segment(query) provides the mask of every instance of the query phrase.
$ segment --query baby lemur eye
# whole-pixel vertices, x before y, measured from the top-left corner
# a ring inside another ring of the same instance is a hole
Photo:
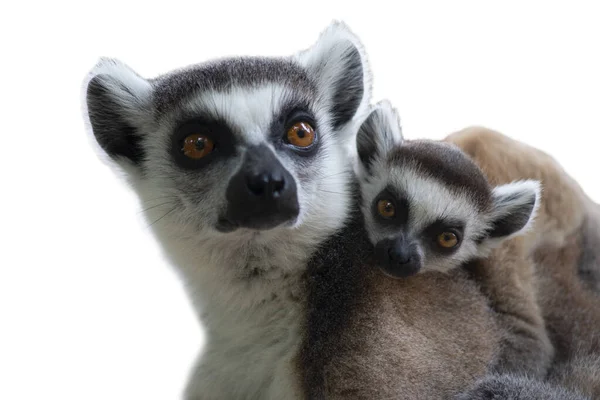
[[[314,143],[316,135],[313,127],[307,122],[297,122],[288,129],[286,136],[287,141],[292,145],[299,148],[305,148],[309,147]]]
[[[385,199],[382,199],[377,202],[377,210],[380,215],[385,218],[392,218],[395,214],[395,208],[394,204],[390,201]]]
[[[437,236],[437,241],[438,245],[444,248],[448,249],[453,248],[457,246],[459,242],[459,238],[458,235],[452,232],[443,232]]]
[[[183,146],[182,151],[184,155],[192,159],[200,159],[206,156],[212,152],[214,148],[214,142],[210,138],[205,135],[199,134],[193,134],[186,136],[183,142]]]

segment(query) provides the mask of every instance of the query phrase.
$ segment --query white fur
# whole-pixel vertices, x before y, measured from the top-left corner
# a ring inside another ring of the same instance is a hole
[[[498,186],[493,189],[492,194],[494,201],[494,209],[488,217],[489,220],[494,220],[511,213],[517,208],[529,202],[533,196],[535,200],[533,209],[526,224],[522,228],[507,236],[500,238],[486,240],[485,244],[492,248],[499,246],[504,241],[514,237],[526,234],[531,228],[534,223],[541,202],[542,188],[541,182],[534,180],[521,180]],[[517,194],[519,196],[511,202],[500,202],[502,206],[496,206],[499,202],[497,200]]]
[[[182,109],[191,113],[198,112],[208,114],[214,118],[221,118],[238,130],[244,133],[243,138],[247,145],[257,145],[265,142],[265,135],[276,112],[283,107],[288,94],[288,89],[282,85],[269,84],[258,87],[246,88],[234,87],[227,91],[204,91],[187,102]]]

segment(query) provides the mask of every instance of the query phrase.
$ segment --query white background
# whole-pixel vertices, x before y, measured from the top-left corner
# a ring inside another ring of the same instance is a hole
[[[311,45],[332,19],[344,19],[361,38],[369,54],[374,78],[374,100],[389,98],[399,109],[407,138],[438,138],[470,124],[483,124],[545,150],[554,155],[596,201],[600,201],[598,138],[600,134],[600,13],[592,3],[556,2],[393,2],[394,7],[371,1],[353,5],[349,2],[233,3],[223,1],[167,2],[101,0],[97,2],[3,2],[0,11],[0,139],[1,147],[0,286],[0,399],[177,399],[203,336],[172,269],[165,264],[138,211],[139,206],[131,192],[95,154],[84,128],[80,111],[81,81],[100,55],[119,58],[148,78],[181,66],[228,55],[286,55]]]

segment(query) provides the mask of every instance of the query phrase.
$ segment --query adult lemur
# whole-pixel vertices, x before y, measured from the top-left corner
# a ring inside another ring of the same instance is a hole
[[[357,39],[343,25],[333,24],[312,48],[287,59],[239,58],[208,62],[146,81],[120,62],[105,59],[94,68],[86,82],[86,107],[93,133],[101,148],[123,169],[146,209],[145,214],[167,256],[179,271],[208,334],[205,349],[189,382],[186,397],[206,399],[241,398],[304,398],[309,389],[342,396],[353,393],[353,385],[375,389],[382,383],[391,382],[394,376],[366,374],[352,377],[341,369],[318,369],[336,349],[360,365],[372,366],[372,372],[380,373],[396,362],[385,346],[385,335],[405,335],[403,351],[414,362],[406,367],[407,391],[396,394],[429,393],[444,395],[457,392],[484,374],[499,345],[495,321],[487,306],[487,300],[472,281],[459,274],[449,278],[418,277],[409,283],[387,280],[380,286],[369,286],[383,277],[375,268],[368,269],[373,275],[364,284],[332,269],[314,267],[316,249],[336,232],[350,215],[350,180],[345,148],[369,102],[370,78],[364,53]],[[331,333],[352,319],[356,303],[373,301],[372,316],[383,334],[374,338],[360,321],[350,340],[306,346],[323,329]],[[393,304],[382,295],[399,289],[404,301]],[[345,314],[329,314],[327,304],[341,306]],[[395,386],[380,386],[387,394]],[[565,233],[557,226],[557,237]]]
[[[206,329],[206,347],[190,380],[185,397],[208,399],[251,398],[302,398],[296,358],[301,343],[305,297],[304,278],[307,260],[323,240],[341,227],[348,214],[350,173],[344,148],[355,131],[352,120],[366,109],[370,98],[370,75],[362,48],[355,36],[342,24],[333,23],[310,49],[288,58],[233,58],[203,63],[147,81],[117,60],[102,60],[91,72],[86,85],[87,110],[94,136],[103,150],[123,168],[146,209],[145,214],[168,257],[185,280],[190,297]]]

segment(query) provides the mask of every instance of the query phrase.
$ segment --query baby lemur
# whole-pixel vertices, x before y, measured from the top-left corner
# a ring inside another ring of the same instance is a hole
[[[299,360],[303,372],[305,393],[309,399],[334,398],[368,399],[372,398],[425,399],[449,398],[468,389],[476,380],[490,374],[467,397],[490,389],[500,393],[510,393],[525,387],[543,397],[562,390],[539,384],[546,372],[553,353],[534,297],[517,275],[531,264],[516,240],[505,240],[525,231],[534,216],[539,199],[539,185],[531,180],[492,189],[478,168],[457,148],[448,144],[427,141],[403,142],[398,119],[389,104],[383,103],[375,107],[362,125],[357,136],[359,193],[356,201],[362,212],[353,212],[344,228],[322,245],[309,264],[307,271],[307,315],[304,340]],[[498,379],[494,372],[527,375],[529,380]],[[431,265],[436,267],[431,273],[414,273]],[[498,259],[495,251],[511,252]],[[388,276],[405,276],[414,275],[406,279],[392,279]],[[491,282],[500,282],[497,293]],[[421,165],[430,160],[429,170]],[[455,186],[447,183],[456,176]],[[401,270],[409,265],[410,274]],[[431,249],[435,246],[454,250]],[[450,221],[448,229],[442,224]]]
[[[540,184],[536,181],[520,181],[492,188],[478,166],[456,146],[443,142],[426,140],[402,141],[397,118],[388,102],[379,104],[362,125],[357,136],[357,148],[362,167],[358,169],[361,179],[362,209],[370,239],[376,247],[377,260],[385,273],[393,277],[406,277],[420,272],[431,271],[445,272],[475,259],[486,257],[491,249],[497,247],[506,240],[524,232],[534,218],[540,196]]]
[[[492,187],[479,167],[458,147],[447,142],[424,140],[404,141],[396,112],[386,101],[376,106],[359,129],[357,136],[358,165],[356,169],[362,193],[361,208],[369,238],[375,248],[375,259],[383,272],[392,277],[401,278],[429,271],[447,272],[462,266],[482,287],[496,313],[504,333],[502,350],[498,354],[496,369],[502,372],[516,372],[543,377],[552,360],[553,352],[540,311],[531,291],[518,280],[518,274],[531,266],[531,261],[520,247],[518,240],[507,240],[524,234],[532,224],[540,201],[541,190],[539,181],[523,180]]]

